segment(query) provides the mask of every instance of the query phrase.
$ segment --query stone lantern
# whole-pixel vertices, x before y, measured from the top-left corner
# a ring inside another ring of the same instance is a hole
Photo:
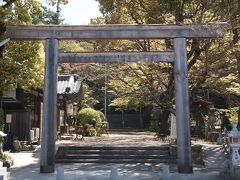
[[[228,133],[229,140],[229,144],[232,151],[231,155],[232,163],[235,165],[239,165],[240,163],[240,157],[239,153],[240,143],[240,131],[238,131],[237,126],[237,124],[233,124],[232,126],[232,130]]]

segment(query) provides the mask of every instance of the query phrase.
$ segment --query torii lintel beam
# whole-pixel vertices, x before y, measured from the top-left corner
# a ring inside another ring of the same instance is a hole
[[[59,39],[67,40],[88,39],[155,39],[174,38],[178,37],[191,38],[215,38],[222,37],[226,31],[228,27],[227,23],[215,23],[217,24],[199,25],[161,25],[157,24],[141,25],[86,25],[75,26],[71,25],[66,26],[60,25],[10,25],[6,27],[7,31],[7,36],[13,40],[40,40],[52,38]]]
[[[152,61],[159,62],[174,62],[174,52],[168,51],[166,52],[141,52],[133,53],[135,52],[127,53],[120,52],[110,53],[59,53],[58,60],[59,63],[113,63],[117,62],[121,63],[128,62],[154,62]]]

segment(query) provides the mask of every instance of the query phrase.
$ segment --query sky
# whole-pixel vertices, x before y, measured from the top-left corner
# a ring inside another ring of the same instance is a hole
[[[62,11],[61,10],[62,18],[64,18],[65,19],[64,24],[79,25],[86,25],[90,23],[90,19],[96,17],[101,16],[101,14],[99,10],[99,4],[94,0],[69,0],[69,2],[68,4],[61,7]],[[44,0],[39,0],[42,2],[44,2]]]

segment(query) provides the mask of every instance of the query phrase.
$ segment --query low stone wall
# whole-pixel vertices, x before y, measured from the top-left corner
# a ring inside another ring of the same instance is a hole
[[[240,178],[240,165],[235,165],[231,163],[230,164],[230,176],[232,180],[239,180]]]

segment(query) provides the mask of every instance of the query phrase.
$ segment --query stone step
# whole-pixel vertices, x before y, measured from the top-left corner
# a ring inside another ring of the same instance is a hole
[[[129,146],[131,147],[121,146],[120,147],[114,146],[61,146],[58,148],[64,148],[66,150],[169,150],[169,147],[167,146],[159,146],[161,147],[154,146],[138,147],[133,147]]]
[[[10,176],[10,172],[7,172],[7,168],[6,167],[2,167],[1,169],[0,167],[0,180],[8,180]]]
[[[56,154],[56,162],[59,163],[170,163],[173,161],[170,155],[170,148],[167,146],[162,146],[158,147],[154,146],[146,147],[122,147],[110,146],[112,147],[106,146],[60,146]]]
[[[64,156],[64,158],[71,159],[168,159],[169,157],[170,156],[162,155],[127,155],[129,156],[121,155],[100,155],[96,154],[88,155],[80,155],[72,154],[68,154]]]
[[[164,151],[160,150],[61,150],[70,154],[95,154],[108,155],[112,155],[116,154],[121,155],[147,155],[151,154],[160,155],[169,155],[169,151],[165,150]]]
[[[56,163],[120,163],[124,164],[137,163],[170,163],[168,159],[56,159]]]
[[[0,175],[8,173],[7,172],[7,167],[1,167],[0,170]]]

